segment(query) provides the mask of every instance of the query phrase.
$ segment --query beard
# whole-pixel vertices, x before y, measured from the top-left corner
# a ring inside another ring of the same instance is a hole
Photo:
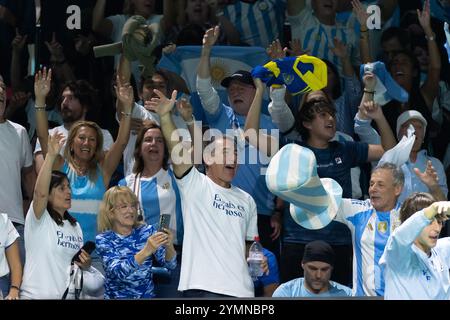
[[[74,112],[68,109],[63,109],[61,112],[61,116],[63,120],[64,123],[73,123],[77,121],[82,119],[82,115]]]

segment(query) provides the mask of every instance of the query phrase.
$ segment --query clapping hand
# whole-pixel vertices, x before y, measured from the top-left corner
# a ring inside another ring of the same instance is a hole
[[[422,173],[418,168],[414,168],[415,173],[424,184],[429,188],[438,184],[439,178],[435,169],[432,164],[433,163],[429,160],[428,160],[426,169]]]
[[[160,117],[164,116],[172,110],[175,103],[176,102],[177,90],[172,91],[171,99],[169,99],[160,91],[156,89],[154,89],[154,93],[156,93],[158,97],[154,97],[150,100],[149,104],[155,112],[157,112]]]
[[[66,139],[62,133],[56,131],[53,135],[49,135],[48,140],[47,147],[48,151],[47,152],[47,156],[52,156],[56,157],[60,152],[64,144]]]

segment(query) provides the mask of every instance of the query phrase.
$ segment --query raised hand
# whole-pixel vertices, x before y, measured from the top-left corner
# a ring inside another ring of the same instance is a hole
[[[301,43],[299,39],[294,39],[291,41],[289,41],[290,50],[289,48],[286,49],[286,53],[287,53],[291,56],[300,56],[304,54],[310,54],[310,51],[308,50],[303,50]]]
[[[369,16],[366,10],[359,0],[353,0],[351,2],[355,16],[356,16],[361,27],[359,28],[363,29],[367,29],[367,20]]]
[[[50,61],[55,62],[61,62],[65,60],[64,52],[63,51],[63,46],[56,40],[56,36],[54,31],[52,34],[52,38],[51,42],[44,41],[51,55],[50,60]]]
[[[381,119],[384,115],[379,105],[373,101],[365,101],[360,109],[364,116],[371,119],[376,120],[377,120]]]
[[[44,70],[40,70],[35,74],[34,91],[36,98],[36,100],[40,99],[44,99],[44,101],[46,97],[50,91],[51,85],[51,81],[52,71],[50,68],[47,73],[47,70],[45,66],[43,69]],[[40,106],[38,107],[42,107],[44,106]]]
[[[418,19],[420,24],[426,33],[428,32],[426,31],[432,32],[430,21],[430,2],[431,1],[427,0],[424,2],[423,9],[421,12],[418,8],[417,11]]]
[[[438,184],[439,178],[437,174],[437,172],[433,166],[431,161],[429,160],[428,160],[426,169],[422,173],[418,168],[414,168],[414,172],[423,183],[429,188],[434,186]]]
[[[76,51],[80,53],[84,56],[88,55],[92,48],[93,44],[93,38],[92,40],[90,36],[85,36],[80,34],[76,36],[74,40],[74,44]]]
[[[334,47],[330,47],[330,50],[338,57],[342,59],[343,58],[347,56],[347,48],[346,44],[338,39],[339,38],[334,38],[333,41]]]
[[[366,72],[363,77],[364,88],[368,90],[373,91],[376,85],[377,80],[374,74],[370,72]]]
[[[56,131],[53,135],[49,135],[48,138],[47,148],[48,148],[47,152],[47,156],[52,156],[56,157],[60,152],[64,144],[66,139],[62,133]]]
[[[210,49],[213,47],[217,40],[219,36],[220,32],[220,27],[218,26],[213,27],[215,28],[211,28],[206,31],[203,38],[203,47],[209,49]]]
[[[21,36],[17,27],[16,30],[16,35],[11,44],[14,53],[20,53],[24,47],[26,43],[27,37],[27,35],[22,36],[22,34]]]
[[[116,84],[115,89],[117,98],[122,105],[124,109],[124,112],[128,113],[131,112],[132,107],[134,103],[134,95],[132,86],[127,82],[122,82],[119,75],[117,75],[116,80]]]
[[[160,91],[156,89],[154,89],[154,91],[157,95],[159,97],[154,97],[151,99],[149,104],[155,112],[157,112],[160,117],[161,117],[168,113],[172,110],[174,105],[176,101],[177,91],[175,90],[172,92],[171,99],[169,99]]]
[[[279,39],[276,39],[270,44],[266,50],[267,53],[271,60],[280,59],[284,58],[286,56],[286,52],[287,48],[283,49],[282,47]]]
[[[178,111],[183,119],[183,120],[187,122],[192,120],[193,119],[192,114],[193,116],[193,108],[191,104],[184,98],[183,98],[176,102],[176,106]]]
[[[257,91],[263,92],[265,88],[265,84],[258,78],[253,78],[254,84]]]
[[[172,44],[174,43],[168,45],[164,47],[163,47],[162,51],[164,55],[168,55],[172,53],[176,50],[176,44]]]

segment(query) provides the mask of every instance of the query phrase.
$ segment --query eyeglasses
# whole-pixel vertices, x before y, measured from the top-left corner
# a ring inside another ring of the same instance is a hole
[[[139,203],[134,203],[130,204],[124,204],[116,206],[115,205],[115,209],[116,209],[121,212],[126,212],[128,208],[132,209],[133,210],[138,210],[139,208]]]

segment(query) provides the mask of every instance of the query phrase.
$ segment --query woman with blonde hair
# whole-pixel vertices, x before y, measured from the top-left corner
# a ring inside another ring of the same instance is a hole
[[[98,228],[101,233],[96,238],[97,253],[101,256],[105,273],[105,299],[132,299],[151,298],[155,297],[152,270],[152,256],[162,265],[172,271],[176,266],[176,253],[173,243],[173,234],[168,228],[158,232],[153,225],[146,225],[138,220],[138,211],[139,203],[135,194],[127,187],[116,186],[109,189],[104,196],[98,217]]]
[[[129,138],[131,111],[133,103],[133,92],[131,86],[118,81],[116,90],[119,104],[123,105],[122,114],[118,136],[116,140],[107,152],[102,152],[103,138],[102,131],[96,123],[88,121],[80,121],[73,124],[68,134],[64,157],[58,155],[53,164],[53,169],[62,171],[67,174],[72,191],[72,206],[69,212],[80,224],[86,240],[95,241],[96,229],[96,216],[104,193],[108,187],[111,178],[119,163],[126,145]],[[45,158],[47,152],[48,128],[48,123],[45,110],[45,97],[48,93],[51,79],[51,70],[44,69],[36,74],[35,83],[37,130],[42,147],[42,152]],[[102,266],[96,264],[97,268]]]

